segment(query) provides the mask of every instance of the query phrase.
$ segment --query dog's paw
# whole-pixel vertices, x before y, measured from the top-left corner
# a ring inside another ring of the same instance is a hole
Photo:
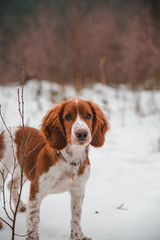
[[[90,238],[85,237],[85,238],[82,239],[84,240],[93,240]]]
[[[85,237],[81,237],[76,235],[74,236],[72,235],[70,239],[71,240],[92,240],[92,238]]]
[[[69,240],[92,240],[92,238],[82,237],[84,238],[72,238]]]

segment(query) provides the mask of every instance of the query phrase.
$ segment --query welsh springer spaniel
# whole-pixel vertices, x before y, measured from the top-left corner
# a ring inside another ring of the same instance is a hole
[[[7,131],[2,132],[0,136],[0,171],[4,172],[5,178],[14,167],[13,152],[13,148],[16,154],[16,160],[19,164],[15,171],[12,192],[12,199],[15,205],[17,204],[18,192],[20,181],[20,168],[22,165],[22,137],[25,136],[25,152],[24,171],[25,177],[31,181],[29,201],[27,213],[27,235],[26,239],[31,239],[38,240],[39,238],[38,232],[39,214],[40,205],[43,199],[47,194],[54,193],[61,193],[67,191],[69,191],[71,195],[71,209],[72,215],[70,240],[88,240],[92,238],[86,238],[81,229],[81,212],[85,189],[85,185],[90,174],[90,162],[88,156],[89,145],[96,147],[101,147],[104,143],[106,131],[109,129],[109,124],[100,108],[95,103],[77,98],[74,98],[58,105],[54,105],[52,109],[47,112],[43,119],[42,123],[41,130],[33,129],[35,128],[25,127],[23,132],[22,127],[20,127],[11,129],[13,138],[14,138],[13,146],[11,148],[11,140]],[[19,207],[19,211],[25,211],[25,206],[21,200]],[[0,177],[0,187],[2,184],[2,180]],[[9,182],[8,187],[11,187],[11,182]],[[2,226],[2,221],[0,225]]]

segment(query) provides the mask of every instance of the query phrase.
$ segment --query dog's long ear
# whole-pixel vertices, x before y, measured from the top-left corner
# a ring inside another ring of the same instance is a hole
[[[60,105],[54,105],[54,107],[50,110],[47,113],[44,117],[42,121],[41,131],[43,132],[49,142],[50,146],[56,149],[56,150],[60,150],[64,148],[67,144],[66,139],[65,132],[63,124],[62,115],[63,108],[62,104]]]
[[[94,118],[93,116],[92,134],[92,138],[91,145],[93,145],[95,147],[100,147],[104,144],[105,138],[105,134],[109,129],[109,124],[104,114],[98,105],[90,101],[88,102],[92,110],[93,114]]]

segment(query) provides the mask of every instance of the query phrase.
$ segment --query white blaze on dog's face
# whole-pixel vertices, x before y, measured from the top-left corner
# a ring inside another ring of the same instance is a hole
[[[84,146],[89,145],[89,143],[90,143],[92,139],[91,134],[91,132],[86,122],[82,119],[80,117],[79,112],[78,115],[75,121],[72,126],[71,133],[71,144],[79,145],[79,146],[83,145]]]
[[[84,146],[85,146],[89,145],[92,140],[92,128],[93,114],[90,106],[86,101],[80,100],[76,98],[65,106],[64,109],[63,116],[63,120],[66,131],[67,140],[71,145]]]

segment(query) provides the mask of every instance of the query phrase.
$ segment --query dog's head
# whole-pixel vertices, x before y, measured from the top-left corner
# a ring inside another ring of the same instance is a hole
[[[101,109],[100,109],[98,105],[90,101],[82,100],[78,98],[74,98],[58,105],[54,105],[52,109],[48,111],[44,118],[43,117],[42,125],[41,129],[44,134],[49,142],[50,146],[58,150],[65,148],[67,144],[75,145],[80,146],[86,146],[90,144],[96,147],[100,147],[104,144],[105,136],[106,131],[109,129],[109,124]]]

